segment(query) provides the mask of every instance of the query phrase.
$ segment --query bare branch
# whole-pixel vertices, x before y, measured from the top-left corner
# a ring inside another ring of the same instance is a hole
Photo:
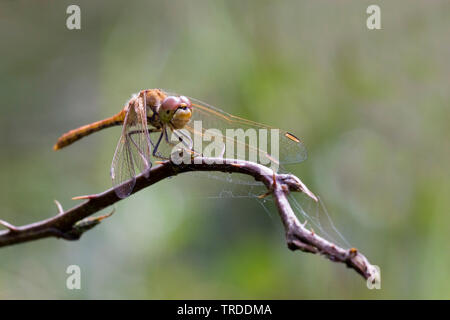
[[[152,168],[148,178],[141,174],[137,178],[133,194],[164,179],[181,173],[195,171],[219,171],[223,172],[247,174],[262,182],[273,196],[285,229],[287,245],[290,250],[299,250],[315,254],[320,254],[335,262],[340,262],[355,270],[366,279],[373,279],[376,275],[376,268],[370,264],[366,257],[354,248],[345,249],[324,239],[306,228],[299,221],[291,207],[287,197],[290,192],[302,192],[317,201],[315,196],[296,176],[289,174],[277,174],[267,167],[247,161],[206,158],[196,158],[195,163],[176,165],[169,161],[164,162]],[[108,215],[97,217],[88,217],[93,214],[121,200],[115,193],[114,189],[110,189],[100,194],[82,197],[76,199],[86,199],[86,201],[64,212],[62,206],[56,201],[58,212],[57,216],[38,222],[18,227],[0,219],[0,224],[8,229],[0,232],[0,247],[50,237],[62,238],[68,240],[78,240],[84,232],[92,228]]]

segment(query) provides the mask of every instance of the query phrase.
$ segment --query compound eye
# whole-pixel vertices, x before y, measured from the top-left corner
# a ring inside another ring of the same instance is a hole
[[[181,103],[180,98],[174,96],[170,96],[166,98],[165,98],[162,103],[161,106],[162,109],[167,110],[175,110],[179,107],[180,103]]]
[[[192,103],[191,102],[188,98],[184,96],[180,96],[179,98],[181,102],[182,103],[186,104],[187,107],[190,108],[192,107]]]

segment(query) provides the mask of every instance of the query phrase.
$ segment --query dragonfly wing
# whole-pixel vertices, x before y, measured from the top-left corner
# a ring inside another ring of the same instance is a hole
[[[124,198],[130,195],[136,182],[136,175],[139,173],[146,173],[148,177],[151,166],[150,153],[151,155],[151,144],[148,131],[146,117],[145,108],[141,108],[130,106],[124,121],[122,133],[115,151],[111,168],[111,177],[116,193],[120,198]]]
[[[227,113],[219,109],[192,98],[190,98],[193,103],[193,115],[191,121],[186,127],[194,136],[198,135],[203,138],[209,129],[216,129],[224,143],[226,148],[225,157],[230,158],[255,161],[249,154],[257,155],[259,163],[266,164],[273,161],[282,164],[290,164],[302,162],[306,159],[307,155],[306,149],[302,141],[293,135],[285,131],[256,122],[244,119]],[[195,121],[201,121],[201,127],[195,125]],[[243,134],[243,139],[238,135]],[[233,130],[227,132],[227,128]],[[234,148],[229,148],[232,144]]]
[[[140,106],[135,106],[133,110],[130,110],[130,114],[134,119],[126,126],[124,134],[128,137],[129,141],[130,150],[134,163],[140,172],[148,173],[148,172],[152,165],[151,160],[151,149],[152,143],[150,139],[147,121],[146,108]]]
[[[136,176],[134,163],[130,148],[130,143],[126,136],[122,135],[118,143],[113,159],[110,173],[112,181],[116,194],[119,198],[123,198],[128,197],[131,193],[133,189],[136,182]]]

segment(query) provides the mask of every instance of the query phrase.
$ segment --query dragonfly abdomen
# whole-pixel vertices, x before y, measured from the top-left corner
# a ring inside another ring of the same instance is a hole
[[[86,125],[70,131],[61,136],[56,143],[53,148],[54,150],[58,150],[69,145],[78,140],[86,136],[103,129],[114,126],[122,125],[125,117],[125,113],[123,110],[115,116],[109,118]]]

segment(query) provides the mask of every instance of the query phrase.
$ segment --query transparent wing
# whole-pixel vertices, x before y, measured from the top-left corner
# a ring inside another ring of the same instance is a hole
[[[136,175],[141,172],[148,174],[151,167],[150,155],[151,153],[151,144],[147,127],[145,108],[130,106],[125,119],[121,137],[120,137],[113,159],[111,169],[111,177],[113,186],[118,197],[124,198],[130,195],[136,182]]]
[[[128,121],[128,124],[125,129],[125,134],[128,138],[131,152],[134,162],[140,173],[141,172],[147,172],[151,167],[151,142],[148,130],[146,108],[141,105],[137,105],[130,110],[130,121]]]
[[[116,194],[119,198],[123,198],[128,197],[131,193],[134,187],[136,180],[136,176],[134,163],[128,139],[126,136],[122,135],[117,145],[116,150],[114,155],[110,172],[113,186],[115,190]]]
[[[225,150],[224,157],[238,159],[255,161],[255,155],[257,158],[257,162],[263,164],[270,162],[277,162],[280,164],[290,164],[302,162],[307,158],[307,153],[304,144],[294,135],[282,130],[238,117],[225,112],[219,109],[192,98],[190,98],[193,104],[193,115],[191,120],[186,127],[193,135],[208,139],[212,132],[216,138],[218,133],[224,144]],[[217,131],[206,131],[210,129],[217,129]],[[204,142],[200,148],[204,150]],[[195,147],[198,148],[198,144],[194,143]],[[233,130],[227,132],[227,129]]]

